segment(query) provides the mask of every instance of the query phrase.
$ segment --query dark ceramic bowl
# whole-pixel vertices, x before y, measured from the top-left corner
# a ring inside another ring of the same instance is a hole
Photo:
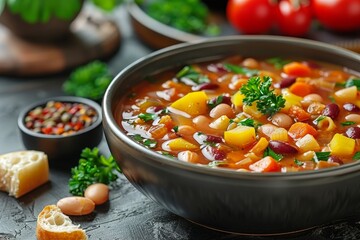
[[[216,59],[236,54],[253,57],[271,57],[275,56],[308,58],[342,65],[360,72],[360,55],[329,45],[313,41],[282,37],[260,36],[236,36],[213,39],[209,41],[178,45],[158,51],[137,61],[122,71],[113,81],[106,92],[103,103],[103,123],[105,134],[111,151],[127,178],[138,190],[170,211],[191,221],[218,230],[247,234],[274,234],[293,233],[355,215],[360,215],[360,163],[349,164],[334,168],[305,172],[283,173],[253,173],[239,172],[223,169],[211,169],[165,157],[140,145],[126,136],[117,123],[114,110],[121,97],[128,92],[129,88],[151,74],[188,63]]]
[[[32,104],[23,109],[19,115],[18,120],[18,126],[20,130],[23,143],[26,149],[33,150],[37,150],[45,152],[48,156],[50,166],[61,168],[68,168],[78,164],[78,160],[83,149],[87,147],[92,148],[97,146],[101,141],[103,136],[102,121],[102,114],[100,105],[93,101],[88,99],[77,97],[63,96],[65,97],[56,97],[42,100]],[[49,135],[35,132],[29,129],[25,125],[25,118],[30,111],[38,106],[45,106],[48,101],[56,101],[70,103],[81,103],[90,106],[97,112],[98,118],[93,124],[73,134],[65,136],[61,135]]]

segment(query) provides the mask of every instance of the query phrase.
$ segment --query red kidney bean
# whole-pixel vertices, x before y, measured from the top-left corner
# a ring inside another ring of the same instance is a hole
[[[360,128],[358,127],[349,127],[346,131],[345,133],[347,137],[354,139],[360,139]]]
[[[270,140],[269,142],[269,146],[275,153],[280,154],[295,154],[299,151],[296,148],[287,143],[280,141],[274,140]]]
[[[334,103],[331,103],[326,105],[324,110],[322,111],[322,115],[327,116],[333,119],[336,119],[339,114],[340,110],[339,106],[338,105]]]
[[[221,137],[212,135],[207,135],[206,141],[209,142],[218,143],[222,143],[223,141]]]
[[[192,90],[195,91],[210,90],[214,90],[220,87],[218,86],[220,85],[213,83],[202,83],[204,84],[197,85],[192,87]]]
[[[297,77],[289,76],[284,78],[278,83],[274,85],[276,86],[274,87],[281,88],[285,88],[291,86],[294,82],[295,84],[296,78]]]
[[[350,103],[345,103],[343,106],[343,107],[346,111],[353,112],[359,112],[360,110],[360,108],[355,105],[356,104]]]
[[[207,145],[209,146],[203,147],[201,151],[204,156],[209,160],[212,161],[217,160],[221,160],[225,159],[226,155],[226,153],[222,150],[220,150],[214,147]]]
[[[330,162],[339,163],[340,165],[345,164],[343,162],[339,157],[335,156],[333,156],[333,155],[329,157],[328,162]]]

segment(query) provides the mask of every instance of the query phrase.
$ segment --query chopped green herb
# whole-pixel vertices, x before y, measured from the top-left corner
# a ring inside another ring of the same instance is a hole
[[[177,133],[179,129],[179,126],[174,126],[173,129],[175,133]]]
[[[291,62],[290,60],[286,60],[280,57],[276,57],[268,59],[265,61],[267,62],[274,65],[274,67],[278,69],[282,69],[284,65],[285,65]]]
[[[153,139],[144,139],[143,142],[144,145],[149,148],[155,148],[157,145],[157,141]]]
[[[279,162],[280,161],[283,159],[283,155],[275,153],[271,148],[267,147],[264,152],[263,157],[269,156],[273,158],[274,159]]]
[[[251,106],[255,102],[258,110],[262,113],[266,115],[272,115],[276,113],[285,106],[285,99],[280,95],[275,95],[273,90],[271,89],[271,85],[272,81],[270,77],[264,76],[262,81],[260,77],[251,77],[246,84],[241,87],[240,92],[246,96],[243,100],[243,104]]]
[[[336,82],[335,85],[337,87],[345,87],[346,85],[346,83],[342,83]]]
[[[216,97],[214,101],[214,99],[210,99],[207,103],[207,104],[209,107],[211,109],[215,107],[223,102],[223,98],[224,96],[222,95],[220,95]]]
[[[355,153],[353,157],[353,160],[360,160],[360,151],[359,151]]]
[[[207,36],[219,35],[220,29],[218,25],[208,23],[209,14],[209,10],[203,2],[199,0],[153,0],[151,1],[144,1],[143,7],[146,13],[150,16],[158,21],[183,31],[191,33],[209,35]]]
[[[313,121],[315,125],[316,124],[317,124],[326,118],[327,117],[322,115],[318,117]]]
[[[164,151],[158,151],[158,153],[160,153],[162,155],[172,158],[176,158],[176,157],[168,152]]]
[[[222,165],[226,165],[227,163],[223,161],[212,161],[209,163],[208,164],[209,167],[214,167],[212,168],[217,167]]]
[[[71,194],[79,196],[83,196],[85,189],[90,185],[94,183],[100,183],[109,184],[114,181],[118,178],[117,172],[120,173],[122,172],[112,156],[107,158],[99,153],[99,149],[97,148],[89,149],[91,148],[86,148],[82,151],[78,166],[71,169],[71,177],[68,184],[69,188]]]
[[[356,122],[350,121],[347,121],[339,123],[343,126],[348,126],[356,124]]]
[[[144,138],[139,134],[134,134],[136,135],[132,135],[132,138],[136,141],[143,144],[145,146],[149,148],[155,148],[157,145],[157,141],[153,139],[150,139]]]
[[[138,117],[146,122],[148,121],[155,120],[158,116],[157,114],[145,113],[140,113],[138,116]]]
[[[336,101],[334,97],[332,96],[327,97],[329,98],[332,103],[335,103]]]
[[[351,78],[347,80],[345,84],[345,86],[346,88],[354,86],[356,86],[359,91],[360,89],[360,79],[357,79]]]
[[[327,161],[329,158],[331,154],[330,152],[315,152],[314,160],[317,162],[320,161]]]
[[[161,114],[168,114],[169,112],[168,108],[164,108],[161,112]]]
[[[247,118],[242,120],[237,124],[239,124],[245,126],[254,127],[256,129],[262,124],[258,122],[253,119],[249,118]]]
[[[76,69],[71,73],[69,77],[64,83],[62,87],[65,93],[72,95],[88,98],[95,100],[100,100],[103,96],[105,92],[113,77],[110,74],[107,65],[104,63],[99,61],[95,61],[80,67]]]
[[[294,163],[298,166],[303,166],[304,164],[305,163],[297,159],[294,159]]]
[[[207,83],[210,82],[210,81],[206,75],[203,75],[196,71],[193,67],[189,66],[186,66],[176,74],[176,76],[178,79],[186,84],[189,84],[189,80],[194,84],[198,85],[203,83]]]
[[[230,64],[224,64],[225,69],[229,71],[237,74],[241,74],[245,75],[249,77],[256,75],[259,73],[259,70],[250,69],[236,65]]]

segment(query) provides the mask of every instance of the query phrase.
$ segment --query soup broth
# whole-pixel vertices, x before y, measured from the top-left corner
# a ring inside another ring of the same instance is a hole
[[[343,67],[311,60],[274,58],[260,59],[238,56],[232,56],[218,61],[192,64],[151,76],[132,88],[127,96],[123,97],[115,110],[119,126],[134,140],[158,153],[178,160],[216,168],[227,168],[239,171],[264,172],[289,172],[311,170],[333,167],[360,160],[360,99],[358,91],[360,87],[360,76]]]

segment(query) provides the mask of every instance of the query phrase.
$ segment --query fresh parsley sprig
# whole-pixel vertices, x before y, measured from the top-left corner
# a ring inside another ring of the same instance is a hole
[[[70,193],[79,196],[83,196],[84,192],[89,185],[96,183],[100,183],[109,184],[114,181],[118,178],[117,172],[120,173],[122,172],[112,156],[107,158],[99,153],[99,149],[97,148],[89,149],[91,148],[86,148],[82,151],[80,160],[78,165],[71,169],[71,173],[72,175],[68,182]]]
[[[243,103],[250,106],[255,103],[258,109],[262,114],[272,116],[285,106],[285,99],[280,95],[276,95],[271,88],[272,81],[270,77],[264,76],[262,80],[259,76],[251,77],[246,84],[241,87],[240,92],[246,97],[243,99]]]

